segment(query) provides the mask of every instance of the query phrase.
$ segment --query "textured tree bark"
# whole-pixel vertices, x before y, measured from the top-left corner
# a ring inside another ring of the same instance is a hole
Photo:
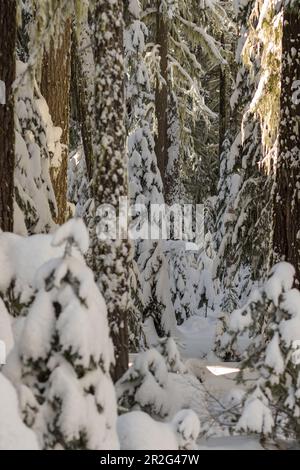
[[[284,14],[282,48],[282,57],[280,117],[279,142],[279,153],[275,168],[276,187],[274,205],[275,224],[274,229],[274,254],[275,260],[283,259],[293,264],[296,270],[297,281],[300,282],[300,89],[299,85],[300,75],[300,7],[292,9],[285,5]]]
[[[4,231],[13,231],[13,209],[14,187],[15,140],[14,117],[14,97],[12,89],[12,85],[15,79],[16,69],[15,53],[16,49],[16,0],[0,0],[0,79],[3,83],[1,85],[1,94],[3,94],[0,104],[0,228]]]
[[[181,165],[179,152],[180,150],[180,127],[177,108],[177,101],[170,89],[168,99],[167,120],[168,129],[167,136],[167,159],[164,177],[164,195],[165,203],[170,206],[180,202],[181,197],[180,166]],[[175,232],[172,229],[171,234]]]
[[[98,0],[94,11],[95,25],[94,41],[95,79],[95,125],[94,140],[93,195],[95,207],[94,228],[92,232],[93,269],[96,274],[98,285],[105,299],[107,307],[109,324],[114,347],[116,363],[112,373],[114,381],[119,379],[128,368],[128,299],[130,287],[130,279],[129,270],[132,259],[131,245],[125,233],[124,239],[117,233],[115,238],[103,242],[97,235],[97,224],[100,219],[97,209],[104,204],[108,204],[114,208],[117,219],[120,214],[119,207],[119,198],[128,196],[126,137],[125,125],[124,62],[123,31],[123,0],[117,0],[111,3],[104,0]]]
[[[225,65],[220,65],[219,82],[220,83],[219,88],[219,157],[223,150],[223,145],[226,131],[228,127],[228,109],[227,94],[228,90],[227,77],[227,71]],[[221,43],[224,48],[224,33],[221,39]]]
[[[59,166],[53,165],[50,169],[51,178],[56,198],[58,210],[57,223],[61,224],[65,222],[67,207],[67,172],[68,158],[69,136],[69,101],[70,85],[71,63],[71,21],[67,19],[64,33],[57,48],[51,39],[49,51],[45,51],[43,60],[41,84],[41,92],[47,102],[52,119],[55,126],[61,127],[62,131],[61,141],[64,147],[62,153],[62,158]]]
[[[156,27],[156,42],[159,46],[160,56],[160,72],[163,82],[157,80],[155,95],[155,102],[157,126],[157,133],[155,141],[155,151],[158,165],[164,186],[165,184],[165,176],[168,159],[168,25],[164,16],[160,11],[161,0],[158,0],[157,4]]]
[[[72,88],[74,85],[74,92],[76,97],[77,115],[80,125],[82,141],[85,157],[88,177],[92,180],[93,160],[93,128],[92,124],[91,107],[92,99],[89,79],[83,66],[82,59],[83,61],[82,54],[86,54],[87,50],[80,54],[80,48],[87,49],[86,44],[79,44],[76,33],[72,27]]]

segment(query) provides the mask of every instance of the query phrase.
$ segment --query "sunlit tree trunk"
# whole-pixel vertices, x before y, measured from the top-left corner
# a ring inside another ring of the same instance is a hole
[[[60,224],[65,222],[67,210],[67,174],[69,139],[69,102],[70,96],[71,52],[71,20],[67,20],[65,26],[64,32],[57,47],[56,47],[53,39],[51,40],[49,50],[45,51],[43,60],[41,84],[41,91],[48,104],[50,113],[54,124],[62,129],[61,141],[63,145],[62,155],[60,164],[57,166],[55,161],[50,170],[52,182],[56,198],[58,210],[58,214],[56,222]]]
[[[283,259],[293,264],[296,269],[298,284],[300,280],[300,7],[285,5],[284,10],[282,50],[281,101],[279,139],[279,152],[276,164],[276,187],[274,204],[275,208],[274,249],[276,259]]]

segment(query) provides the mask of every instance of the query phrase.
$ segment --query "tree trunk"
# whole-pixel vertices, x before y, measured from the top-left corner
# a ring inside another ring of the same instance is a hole
[[[105,299],[107,307],[109,324],[115,352],[116,364],[112,375],[115,381],[121,377],[128,368],[128,299],[130,287],[129,270],[132,259],[132,252],[130,243],[127,238],[123,239],[117,234],[116,239],[101,241],[97,235],[97,224],[100,218],[98,211],[101,205],[108,204],[114,208],[116,217],[120,216],[119,205],[119,198],[128,196],[125,119],[124,68],[123,25],[123,0],[117,0],[111,3],[104,0],[98,0],[94,11],[95,23],[94,43],[95,77],[95,121],[94,144],[93,195],[96,213],[92,235],[93,266],[97,279],[99,287]]]
[[[298,6],[293,9],[285,5],[284,11],[282,50],[281,95],[280,108],[279,153],[276,165],[276,185],[274,205],[275,218],[274,235],[274,251],[276,260],[283,259],[293,264],[296,270],[297,281],[300,282],[300,197],[299,193],[300,181],[300,91],[299,83],[300,77],[300,10]]]
[[[81,36],[78,41],[75,29],[72,27],[72,80],[74,84],[76,98],[77,116],[80,125],[81,135],[85,158],[88,177],[92,180],[93,160],[93,130],[92,101],[91,77],[88,74],[93,71],[87,71],[87,67],[91,67],[91,63],[84,57],[88,55],[92,57],[90,41],[91,41],[87,31],[85,30],[85,26],[82,26]]]
[[[167,161],[164,178],[164,199],[166,204],[171,205],[180,203],[181,199],[180,169],[181,165],[180,156],[180,126],[178,114],[177,101],[173,93],[169,90],[167,116],[168,133],[167,145]],[[172,229],[171,231],[172,235],[174,232]]]
[[[62,130],[61,142],[64,146],[62,152],[61,162],[59,166],[53,165],[50,169],[51,178],[56,198],[58,210],[56,223],[61,224],[65,223],[67,208],[67,173],[68,159],[69,137],[69,98],[70,86],[71,60],[71,21],[67,19],[64,32],[60,40],[59,44],[56,48],[54,42],[51,38],[49,51],[45,51],[43,60],[41,86],[41,91],[49,107],[49,111],[54,125],[60,127]]]
[[[12,85],[15,79],[16,71],[16,62],[15,58],[16,46],[16,0],[0,0],[0,82],[0,118],[0,215],[0,228],[4,231],[13,231],[13,210],[14,188],[15,139],[14,116],[14,97],[12,89]]]
[[[165,174],[168,161],[168,26],[167,21],[160,9],[161,0],[158,0],[157,5],[156,28],[156,42],[159,46],[160,56],[160,74],[163,80],[163,82],[157,79],[155,98],[155,102],[157,126],[157,133],[155,143],[155,151],[158,165],[163,183],[165,185]]]

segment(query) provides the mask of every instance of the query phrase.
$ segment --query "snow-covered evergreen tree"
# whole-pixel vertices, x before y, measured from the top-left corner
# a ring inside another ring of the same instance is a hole
[[[235,355],[230,346],[228,342],[231,335],[228,333],[230,317],[231,313],[236,310],[240,302],[237,291],[236,285],[233,282],[226,290],[223,294],[221,303],[220,308],[220,312],[216,329],[215,350],[217,356],[225,360],[235,360]]]
[[[207,122],[216,116],[205,104],[205,94],[199,77],[213,64],[226,62],[222,55],[222,48],[220,44],[214,37],[215,32],[229,25],[228,17],[220,2],[199,2],[192,0],[171,1],[167,0],[158,1],[154,8],[150,0],[142,1],[145,21],[151,32],[153,45],[148,57],[152,70],[152,77],[156,84],[156,114],[158,127],[157,146],[159,164],[164,182],[172,181],[170,173],[174,167],[178,172],[181,157],[193,154],[194,147],[192,129],[197,118],[202,115],[203,119]],[[173,196],[168,196],[169,189],[166,184],[166,194],[168,200],[172,200]],[[178,122],[180,138],[178,140]],[[198,59],[202,54],[203,60]],[[171,185],[171,194],[174,186]]]
[[[43,58],[44,50],[48,48],[51,40],[55,48],[60,44],[66,21],[73,15],[79,18],[80,14],[79,2],[48,0],[37,2],[33,0],[23,0],[19,6],[20,20],[18,32],[17,55],[19,60],[17,64],[17,75],[15,83],[16,105],[16,136],[15,181],[15,231],[21,234],[46,232],[54,228],[53,219],[57,218],[57,206],[49,173],[51,168],[55,173],[61,164],[64,149],[61,143],[62,129],[54,126],[50,115],[48,106],[40,92],[41,67]]]
[[[217,197],[215,201],[214,200],[215,206],[215,225],[215,229],[214,240],[215,246],[219,247],[226,232],[226,224],[230,222],[230,218],[227,214],[227,218],[225,221],[222,217],[226,207],[229,205],[230,190],[230,186],[232,181],[232,174],[231,176],[232,168],[232,164],[230,160],[231,140],[229,133],[227,133],[222,146],[222,152],[220,156],[219,171],[219,179],[217,189]],[[235,179],[238,180],[238,174]]]
[[[300,346],[299,342],[300,322],[300,292],[292,287],[294,282],[295,270],[291,264],[281,262],[274,266],[270,273],[269,278],[260,290],[253,293],[245,307],[232,313],[230,327],[235,333],[235,339],[242,333],[249,332],[252,337],[251,343],[245,352],[238,381],[246,384],[247,392],[243,401],[243,409],[236,429],[277,437],[284,433],[287,437],[299,440],[300,434],[299,420],[300,414]],[[254,372],[256,378],[247,385],[246,372],[250,370]]]
[[[89,242],[87,231],[81,219],[72,219],[57,230],[53,238],[53,246],[65,245],[65,252],[62,258],[53,259],[47,263],[37,272],[35,284],[36,291],[19,339],[17,353],[21,362],[21,380],[20,395],[25,421],[37,431],[42,449],[97,449],[118,448],[118,442],[116,434],[116,404],[113,385],[110,376],[110,369],[114,361],[113,348],[109,333],[105,303],[94,281],[93,273],[86,266],[80,254],[87,251]]]
[[[54,161],[59,165],[62,147],[60,141],[61,129],[53,125],[46,101],[42,96],[36,83],[32,84],[29,76],[25,75],[17,90],[16,99],[16,111],[15,190],[15,214],[14,231],[21,234],[47,232],[54,228],[54,218],[57,210],[55,198],[50,176],[50,167]],[[26,70],[26,64],[19,61],[17,65],[18,77]]]
[[[118,419],[118,434],[120,438],[121,450],[169,450],[189,450],[196,449],[196,443],[200,428],[199,420],[196,414],[191,410],[186,409],[178,412],[171,421],[164,423],[159,422],[153,419],[146,413],[139,411],[134,411],[121,415]],[[144,432],[147,428],[147,433]]]
[[[151,89],[148,67],[145,62],[145,49],[148,30],[145,24],[140,19],[141,9],[135,0],[129,2],[127,14],[127,27],[125,33],[125,47],[126,67],[128,80],[126,89],[127,107],[127,124],[129,132],[128,145],[129,194],[131,204],[136,207],[137,213],[132,213],[131,229],[137,234],[146,230],[148,237],[151,224],[151,204],[163,204],[164,200],[161,176],[157,165],[157,161],[154,149],[155,145],[152,134],[153,130],[153,106],[154,96]],[[136,256],[141,276],[141,283],[144,291],[145,307],[144,316],[150,316],[155,317],[155,324],[160,336],[170,333],[170,319],[166,321],[165,317],[172,315],[170,293],[168,285],[163,295],[159,285],[160,276],[164,276],[167,282],[166,259],[162,249],[162,242],[152,241],[143,242],[137,238],[136,243]],[[155,219],[154,223],[160,224]]]
[[[93,46],[95,69],[95,90],[94,101],[95,121],[93,146],[94,162],[92,181],[92,195],[93,201],[91,219],[92,244],[91,248],[90,265],[95,273],[100,290],[105,298],[108,311],[109,322],[116,355],[115,378],[119,378],[128,367],[128,329],[127,318],[128,314],[130,269],[132,260],[132,248],[126,233],[116,235],[115,239],[101,240],[98,232],[100,217],[98,210],[103,204],[108,204],[113,207],[117,218],[120,214],[119,207],[120,197],[127,197],[127,169],[125,119],[124,70],[123,27],[123,2],[119,0],[112,2],[99,0],[92,2],[95,25]]]
[[[83,146],[80,146],[77,150],[73,152],[69,155],[68,168],[68,202],[71,206],[75,216],[79,217],[83,217],[86,215],[86,211],[90,201],[90,194],[89,181],[87,172],[86,159]]]
[[[148,413],[153,417],[160,418],[165,418],[173,412],[173,404],[169,396],[170,391],[173,383],[171,378],[173,374],[180,374],[188,372],[186,368],[181,360],[179,352],[175,341],[171,338],[163,338],[158,340],[155,348],[147,350],[138,354],[132,366],[117,383],[118,405],[128,410],[139,409]],[[174,397],[176,395],[174,390]]]
[[[203,250],[200,255],[198,260],[199,278],[199,282],[197,287],[198,309],[205,309],[205,316],[207,316],[207,311],[213,307],[217,288],[216,282],[213,278],[213,266],[214,260],[216,255],[214,251],[213,242],[210,232],[205,235]]]
[[[173,338],[163,338],[159,340],[156,346],[157,351],[162,355],[165,360],[167,367],[169,372],[178,373],[183,373],[187,372],[186,366],[184,364],[181,359],[177,344]]]
[[[187,318],[196,313],[197,307],[196,295],[192,281],[192,270],[190,266],[186,250],[186,243],[182,241],[167,242],[171,245],[166,255],[168,261],[170,282],[172,297],[172,302],[174,306],[177,324],[183,323]]]
[[[140,273],[136,261],[132,259],[132,267],[130,271],[130,297],[128,311],[128,329],[129,351],[132,352],[137,352],[141,350],[145,345],[145,336],[143,328],[143,315],[145,304],[143,293],[142,282]]]
[[[172,338],[161,338],[156,343],[155,348],[139,353],[135,359],[133,364],[130,368],[117,383],[117,393],[120,412],[128,411],[141,410],[149,414],[154,418],[160,420],[169,419],[184,409],[190,409],[194,411],[201,420],[206,415],[205,408],[205,392],[199,380],[193,375],[189,373],[188,369],[181,359],[178,348],[175,342]]]
[[[127,27],[125,31],[125,62],[127,75],[126,98],[127,102],[128,152],[129,194],[131,205],[138,204],[145,205],[149,214],[151,204],[162,204],[164,201],[162,193],[162,185],[161,176],[157,166],[157,161],[154,149],[153,128],[153,115],[154,97],[150,81],[148,68],[144,58],[148,31],[146,25],[140,20],[141,10],[136,0],[130,0],[127,13]],[[132,214],[132,221],[136,229],[140,229],[146,214]]]
[[[88,223],[92,197],[91,190],[91,182],[93,174],[93,148],[94,118],[94,87],[95,67],[93,51],[93,46],[91,38],[93,33],[93,16],[90,10],[92,3],[88,0],[83,0],[76,3],[76,14],[73,21],[72,32],[72,43],[71,58],[72,62],[71,87],[71,119],[70,152],[68,164],[68,201],[71,205],[70,210],[78,217],[84,217]]]
[[[162,337],[172,335],[176,335],[176,320],[174,306],[172,302],[170,280],[169,276],[168,263],[164,251],[162,240],[156,242],[148,241],[148,248],[144,248],[139,258],[139,263],[141,274],[145,304],[144,316],[146,325],[145,330],[147,342],[150,345],[156,343],[157,337]]]
[[[16,391],[10,382],[0,373],[0,393],[1,397],[0,418],[0,450],[38,450],[39,448],[36,436],[32,430],[31,430],[23,423],[19,413],[19,405]]]
[[[146,412],[150,415],[157,418],[166,418],[170,411],[170,403],[168,385],[168,370],[165,362],[162,356],[155,349],[151,349],[144,352],[139,353],[132,366],[117,383],[117,393],[119,406],[127,410],[138,409]]]
[[[231,99],[232,112],[241,116],[242,124],[230,148],[226,145],[222,157],[217,206],[217,234],[216,238],[217,252],[214,269],[214,276],[219,276],[226,291],[238,272],[250,265],[252,278],[257,279],[269,268],[271,248],[269,233],[271,228],[272,199],[271,194],[272,182],[265,171],[266,161],[274,156],[276,146],[275,135],[278,98],[276,86],[272,88],[273,82],[277,80],[278,70],[278,32],[277,25],[280,19],[272,1],[264,6],[269,8],[267,20],[264,16],[265,10],[251,1],[236,3],[240,37],[236,52],[236,60],[239,67],[236,80],[236,87]],[[274,40],[274,48],[270,49],[264,39],[268,32]],[[272,106],[268,104],[271,93],[273,97]],[[270,68],[270,63],[275,65],[273,69]],[[270,78],[270,71],[275,75]]]

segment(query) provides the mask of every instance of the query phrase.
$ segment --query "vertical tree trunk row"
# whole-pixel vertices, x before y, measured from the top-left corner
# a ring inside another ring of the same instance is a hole
[[[63,145],[61,165],[57,166],[55,161],[50,170],[52,182],[56,198],[58,210],[57,223],[61,224],[65,222],[67,209],[67,172],[68,160],[69,138],[69,103],[70,85],[71,63],[71,19],[66,21],[64,32],[57,48],[52,38],[49,51],[45,51],[43,60],[41,86],[41,92],[47,102],[52,119],[55,126],[61,127],[62,131],[61,141]]]
[[[276,165],[276,187],[274,205],[275,218],[274,237],[274,250],[276,259],[283,259],[295,265],[298,283],[300,280],[300,85],[300,10],[298,6],[293,9],[285,5],[284,10],[282,49],[282,59],[280,117],[279,142],[279,153]]]
[[[124,79],[125,80],[123,38],[123,0],[117,0],[110,2],[103,0],[98,0],[95,7],[94,59],[96,72],[95,77],[95,121],[94,144],[93,193],[95,207],[94,231],[92,243],[95,273],[99,273],[98,283],[107,305],[110,329],[115,351],[116,362],[113,374],[115,380],[121,377],[128,368],[128,329],[127,320],[128,298],[130,289],[129,270],[132,259],[131,245],[128,239],[122,239],[117,235],[116,240],[101,241],[97,235],[97,224],[101,217],[97,211],[102,204],[110,204],[118,218],[119,214],[119,198],[128,196],[126,148],[125,113]]]
[[[160,73],[163,80],[157,80],[155,96],[156,119],[157,123],[157,132],[155,144],[155,151],[158,165],[164,186],[165,186],[165,174],[168,161],[168,25],[166,19],[160,10],[161,0],[158,0],[157,5],[156,28],[156,43],[159,47],[160,59]]]
[[[13,209],[14,187],[15,138],[14,121],[14,99],[12,86],[15,79],[16,69],[15,50],[16,52],[16,32],[17,28],[16,21],[16,0],[1,0],[0,4],[0,99],[0,197],[0,228],[4,231],[13,231]]]

